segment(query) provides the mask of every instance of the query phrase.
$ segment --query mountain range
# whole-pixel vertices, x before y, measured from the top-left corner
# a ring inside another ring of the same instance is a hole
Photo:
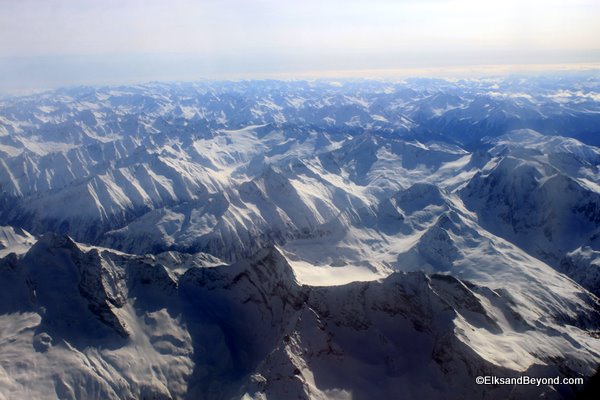
[[[600,365],[600,147],[600,80],[597,76],[566,75],[555,77],[515,77],[464,80],[412,79],[401,81],[256,81],[146,84],[116,87],[77,87],[0,100],[0,398],[121,399],[372,399],[395,398],[560,399],[581,396],[587,385],[477,385],[476,376],[583,378],[588,385]]]

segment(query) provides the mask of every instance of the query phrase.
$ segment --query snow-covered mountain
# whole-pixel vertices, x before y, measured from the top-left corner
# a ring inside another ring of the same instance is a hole
[[[595,147],[588,146],[569,138],[543,136],[533,131],[518,131],[490,141],[492,148],[487,152],[493,157],[459,192],[468,208],[476,213],[481,226],[517,245],[530,254],[547,262],[555,267],[573,260],[571,252],[589,248],[594,249],[598,246],[596,238],[599,234],[600,212],[600,193],[597,186],[600,161],[600,150]],[[582,275],[573,268],[564,271],[599,295],[597,275],[593,269]],[[583,265],[588,258],[579,258]]]
[[[67,89],[0,100],[0,366],[0,398],[317,399],[428,398],[574,398],[586,385],[496,386],[476,385],[476,376],[582,377],[587,384],[600,365],[600,148],[600,82],[596,76],[566,77],[512,78],[451,81],[436,80],[317,82],[246,81]]]
[[[170,255],[134,256],[76,243],[64,235],[46,234],[23,257],[9,256],[1,260],[3,337],[14,339],[2,341],[3,393],[8,399],[26,392],[34,397],[161,398],[225,398],[249,396],[260,398],[386,398],[402,388],[409,397],[447,398],[449,391],[461,397],[490,395],[501,398],[511,391],[514,398],[528,398],[532,389],[501,387],[489,391],[475,385],[474,375],[590,376],[600,360],[596,339],[585,331],[598,324],[598,299],[541,263],[533,261],[522,268],[530,274],[541,268],[537,284],[521,277],[522,271],[503,271],[504,279],[484,285],[458,279],[451,275],[396,272],[377,282],[357,282],[339,286],[308,286],[299,284],[293,267],[276,247],[265,248],[249,259],[228,266],[197,256],[193,266],[186,269],[182,259]],[[572,388],[562,386],[534,391],[556,399],[572,393]],[[539,290],[524,293],[519,285]],[[544,287],[552,287],[557,291],[549,294]],[[375,377],[382,383],[373,387]]]

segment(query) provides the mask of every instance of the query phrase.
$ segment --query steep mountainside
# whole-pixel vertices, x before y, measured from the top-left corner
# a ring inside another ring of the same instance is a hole
[[[133,256],[78,244],[67,237],[50,234],[42,236],[23,257],[9,256],[1,260],[3,338],[14,338],[0,343],[4,381],[2,392],[9,399],[26,391],[34,397],[93,398],[226,398],[248,396],[256,398],[385,398],[401,390],[410,398],[447,398],[448,391],[467,398],[481,396],[485,391],[472,380],[476,375],[590,376],[600,360],[598,340],[585,332],[599,323],[598,299],[558,275],[536,284],[523,280],[527,290],[547,285],[561,289],[555,293],[511,291],[508,277],[490,287],[444,275],[419,272],[395,273],[380,281],[321,287],[299,285],[295,272],[282,253],[273,247],[262,250],[249,259],[229,266],[215,266],[206,258],[196,257],[195,266],[186,269],[177,255]],[[497,388],[486,394],[498,397],[529,398],[532,392],[554,398],[572,394],[572,387]],[[373,378],[383,382],[373,387]],[[538,340],[553,331],[547,340]]]
[[[565,76],[557,77],[514,77],[452,81],[411,79],[400,82],[368,81],[259,81],[153,84],[132,86],[65,89],[0,100],[0,399],[284,399],[463,398],[486,399],[575,398],[600,366],[600,148],[600,82],[597,76]],[[584,384],[476,385],[476,376],[584,378]]]

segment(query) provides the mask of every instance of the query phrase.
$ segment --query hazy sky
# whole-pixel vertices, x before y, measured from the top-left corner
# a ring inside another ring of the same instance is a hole
[[[155,80],[190,80],[206,78],[237,78],[290,77],[368,74],[377,75],[377,71],[439,69],[504,64],[506,65],[600,63],[600,0],[395,0],[196,0],[0,0],[0,90],[40,88],[83,83],[114,83]]]

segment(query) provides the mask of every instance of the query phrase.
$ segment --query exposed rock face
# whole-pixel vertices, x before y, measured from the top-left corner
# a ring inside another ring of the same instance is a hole
[[[2,259],[1,273],[12,275],[13,283],[2,290],[20,292],[20,288],[29,287],[29,301],[13,305],[11,324],[21,324],[27,333],[9,348],[42,365],[29,379],[47,379],[46,363],[60,357],[64,362],[55,368],[52,388],[66,397],[117,398],[124,396],[162,398],[227,398],[249,396],[253,398],[385,398],[401,391],[409,398],[446,398],[450,392],[462,397],[474,398],[511,396],[525,399],[533,393],[557,398],[574,393],[571,388],[517,388],[507,387],[485,388],[474,383],[475,375],[516,376],[523,373],[541,377],[559,370],[565,376],[592,374],[600,355],[592,350],[598,339],[577,342],[557,340],[547,345],[559,358],[550,359],[532,349],[530,340],[561,322],[562,315],[548,314],[545,323],[522,314],[509,293],[463,281],[451,276],[419,272],[395,273],[380,281],[358,282],[340,286],[316,287],[299,284],[287,259],[274,247],[263,249],[250,258],[231,265],[190,267],[182,275],[174,272],[185,257],[158,257],[173,262],[169,265],[158,264],[155,257],[137,257],[79,245],[63,235],[45,235],[22,257],[12,261]],[[519,365],[497,358],[505,334],[521,335],[512,344],[512,351],[529,351],[530,362]],[[599,326],[598,310],[580,310],[578,322],[571,322],[571,331]],[[91,374],[88,363],[107,366]],[[155,369],[150,380],[144,375],[149,367]],[[475,344],[485,336],[486,350]],[[597,307],[597,299],[590,297],[586,300]],[[123,376],[125,381],[115,382],[116,376]]]

